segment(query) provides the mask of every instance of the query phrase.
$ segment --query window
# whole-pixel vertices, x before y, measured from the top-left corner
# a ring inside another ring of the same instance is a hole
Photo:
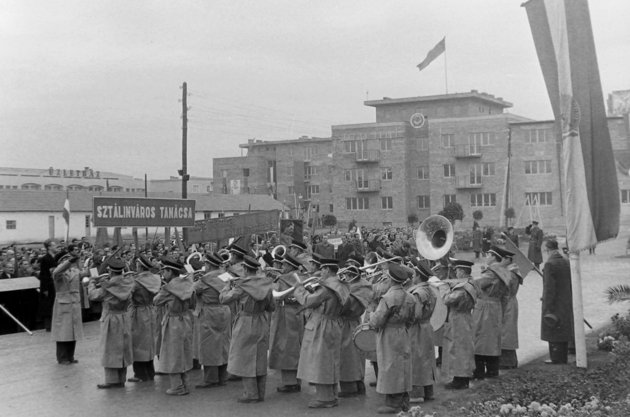
[[[356,153],[357,149],[357,141],[355,140],[351,140],[353,141],[344,141],[344,152],[349,153]]]
[[[624,204],[630,204],[630,190],[620,190],[621,194],[621,203]]]
[[[382,203],[382,209],[386,210],[390,210],[393,209],[393,197],[389,196],[391,197],[381,197]]]
[[[22,190],[39,190],[41,189],[41,185],[32,183],[26,183],[28,184],[23,184],[21,187]]]
[[[469,143],[472,145],[488,146],[492,145],[493,138],[494,134],[490,132],[478,132],[469,134]]]
[[[529,129],[527,135],[525,139],[527,143],[545,143],[553,137],[552,129]]]
[[[307,187],[307,197],[310,197],[310,195],[315,194],[319,194],[320,192],[320,186],[318,185],[311,185]]]
[[[288,186],[288,194],[295,194],[295,190],[294,186]]]
[[[427,166],[419,166],[417,170],[417,177],[418,179],[427,180],[429,179],[429,167]]]
[[[219,214],[218,212],[218,218],[222,218],[225,217],[225,213],[224,212],[220,212]]]
[[[483,168],[482,175],[485,176],[494,176],[495,174],[495,163],[493,162],[489,162],[487,163],[483,163]]]
[[[443,197],[443,202],[444,206],[451,203],[456,203],[456,194],[445,194]]]
[[[45,191],[46,190],[57,191],[59,191],[63,190],[63,186],[58,184],[48,184],[44,186]],[[103,188],[102,186],[101,189]],[[90,191],[92,191],[91,189]]]
[[[292,158],[294,154],[293,147],[288,147],[288,153],[289,157],[291,157]]]
[[[450,148],[454,146],[454,134],[441,134],[441,144],[442,148]]]
[[[388,138],[386,139],[380,139],[380,149],[383,151],[391,151],[392,149],[392,139]]]
[[[552,205],[552,192],[525,192],[525,205],[540,206],[548,206]]]
[[[368,197],[353,197],[349,198],[346,198],[346,209],[349,210],[368,210],[369,208],[369,201]]]
[[[482,184],[482,164],[475,164],[470,166],[470,177],[469,181],[470,185],[478,185]]]
[[[212,219],[211,218],[211,216],[212,212],[210,211],[204,211],[204,220]]]
[[[470,198],[471,207],[475,207],[490,206],[492,207],[496,206],[496,193],[478,193],[476,194],[471,194]]]
[[[193,193],[200,193],[200,185],[193,185],[192,190]]]
[[[381,179],[384,180],[391,180],[393,179],[392,168],[391,168],[385,167],[387,168],[381,168]]]
[[[243,171],[243,177],[249,177],[250,175],[250,169],[248,168],[244,168]]]
[[[453,164],[444,164],[443,166],[444,172],[444,176],[445,178],[454,177],[455,175],[455,165]]]
[[[294,168],[293,166],[289,166],[288,168],[287,166],[287,176],[292,177],[294,176]]]
[[[352,169],[350,170],[344,170],[344,180],[347,181],[361,181],[364,177],[365,179],[365,170],[363,169]]]
[[[228,171],[226,170],[221,170],[221,177],[223,178],[227,178],[228,174]]]
[[[306,180],[310,180],[312,176],[317,175],[318,173],[318,167],[314,166],[305,166],[304,168],[305,172],[305,176],[304,179]]]
[[[525,161],[525,174],[540,174],[551,173],[551,160],[536,160],[532,161]]]
[[[430,196],[428,195],[422,195],[418,196],[418,208],[423,209],[429,209],[430,207]]]
[[[418,150],[421,151],[425,151],[429,150],[429,138],[423,137],[422,138],[418,138]]]
[[[67,189],[71,191],[78,191],[83,189],[83,186],[74,184],[76,185],[71,185],[67,186]],[[115,191],[120,192],[122,191],[122,187],[110,187],[110,191]],[[114,190],[114,188],[119,188],[116,190]]]
[[[6,229],[9,230],[15,230],[16,228],[16,220],[7,220],[6,223]]]
[[[329,212],[332,213],[333,213],[333,209],[334,207],[332,203],[330,204],[329,205]]]
[[[316,146],[308,146],[304,148],[304,160],[306,161],[310,161],[315,154],[316,156],[317,151]]]

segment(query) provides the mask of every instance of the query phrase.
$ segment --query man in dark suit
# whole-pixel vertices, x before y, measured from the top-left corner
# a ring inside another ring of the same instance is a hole
[[[529,228],[529,232],[530,238],[528,252],[528,258],[538,269],[543,260],[541,247],[543,242],[543,232],[538,225],[538,221],[534,220]]]
[[[542,316],[541,325],[541,339],[548,342],[549,346],[550,359],[545,363],[556,364],[567,364],[568,344],[573,338],[573,318],[570,262],[562,256],[558,248],[558,241],[549,239],[545,244],[545,250],[549,255],[544,267],[543,272]]]

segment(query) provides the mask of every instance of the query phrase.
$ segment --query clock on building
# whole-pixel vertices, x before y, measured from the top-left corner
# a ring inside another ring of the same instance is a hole
[[[413,128],[421,128],[425,123],[425,116],[421,113],[414,113],[410,118],[410,123]]]

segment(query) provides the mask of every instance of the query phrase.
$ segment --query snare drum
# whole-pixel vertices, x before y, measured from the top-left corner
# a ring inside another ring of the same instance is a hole
[[[368,323],[363,323],[356,328],[353,334],[353,341],[356,347],[360,350],[366,352],[372,352],[376,351],[376,330],[370,327]]]

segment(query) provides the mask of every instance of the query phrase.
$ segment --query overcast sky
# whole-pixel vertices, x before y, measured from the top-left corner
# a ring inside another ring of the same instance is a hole
[[[189,174],[211,177],[211,158],[241,155],[238,146],[249,138],[275,140],[311,136],[330,137],[330,125],[374,122],[374,109],[363,105],[364,100],[445,93],[445,62],[442,56],[420,73],[416,66],[436,43],[446,35],[448,92],[485,91],[515,104],[510,112],[537,119],[551,119],[551,111],[522,0],[380,0],[172,1],[0,0],[0,145],[0,166],[79,169],[87,167],[158,179],[174,175],[181,166],[181,83],[188,82],[189,128]],[[590,0],[590,8],[604,95],[613,90],[630,89],[630,0]]]

